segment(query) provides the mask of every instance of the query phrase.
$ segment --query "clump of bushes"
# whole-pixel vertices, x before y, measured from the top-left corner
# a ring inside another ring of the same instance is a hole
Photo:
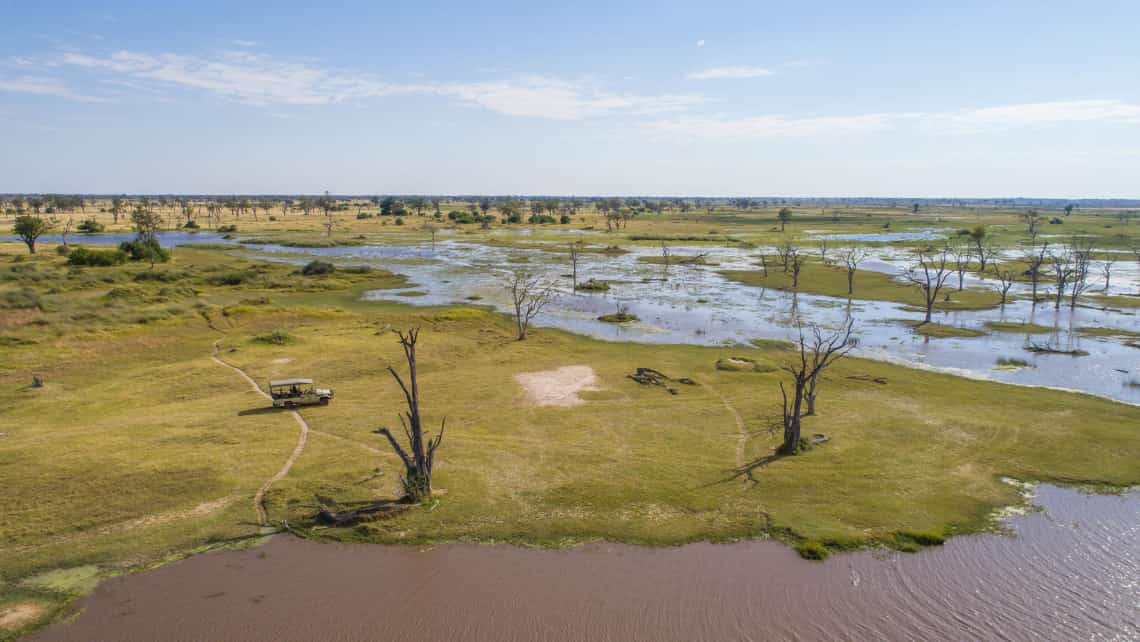
[[[94,219],[88,219],[79,223],[76,229],[78,232],[87,234],[100,233],[105,230],[105,226]]]
[[[317,260],[314,260],[305,265],[300,272],[305,276],[316,276],[332,274],[336,271],[336,266],[331,263]]]
[[[592,278],[584,282],[577,284],[576,289],[584,291],[606,291],[610,290],[610,286],[608,282],[603,281]]]
[[[137,282],[147,281],[168,283],[180,281],[184,279],[188,276],[186,272],[176,271],[146,271],[135,274],[134,279]]]
[[[269,333],[253,336],[252,342],[269,345],[285,345],[296,342],[296,339],[285,331],[279,329]]]
[[[816,541],[804,541],[795,545],[796,552],[804,559],[820,561],[824,560],[829,556],[830,552],[826,546]]]
[[[1030,366],[1029,362],[1023,359],[1006,357],[1000,357],[996,362],[997,366],[1013,367],[1028,367]]]
[[[222,225],[217,228],[217,232],[225,234],[228,233],[234,233],[238,231],[238,228],[236,224],[232,224],[228,225]]]
[[[368,212],[361,212],[356,215],[356,218],[359,220],[369,219],[374,218],[374,215]]]
[[[170,252],[161,246],[156,239],[125,241],[119,244],[119,250],[125,253],[131,261],[136,261],[167,262],[170,258]]]
[[[530,216],[528,220],[529,224],[548,224],[555,223],[556,221],[553,216],[542,214],[535,214]]]
[[[559,223],[565,225],[571,223],[571,217],[567,214],[562,214]]]
[[[255,272],[247,271],[233,271],[211,276],[208,280],[212,285],[231,286],[236,286],[241,285],[253,280],[257,276]]]
[[[639,321],[639,317],[629,312],[628,306],[621,305],[619,304],[617,311],[614,313],[604,315],[597,317],[598,320],[609,323],[623,323]]]
[[[190,220],[183,224],[181,228],[191,230],[197,230],[201,228],[198,223],[194,221]]]
[[[397,215],[395,219],[395,225],[396,225],[400,226],[405,225],[404,219],[401,215]]]
[[[105,267],[119,265],[125,263],[128,257],[127,253],[119,249],[111,250],[95,250],[78,247],[72,250],[68,255],[68,264],[74,266],[90,266]]]

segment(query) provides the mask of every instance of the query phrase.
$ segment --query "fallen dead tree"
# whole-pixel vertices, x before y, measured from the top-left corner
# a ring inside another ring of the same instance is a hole
[[[643,385],[659,386],[664,388],[671,394],[676,395],[680,391],[669,384],[676,383],[687,385],[696,385],[695,381],[686,377],[678,378],[674,379],[655,369],[639,367],[635,373],[627,375],[627,377]]]

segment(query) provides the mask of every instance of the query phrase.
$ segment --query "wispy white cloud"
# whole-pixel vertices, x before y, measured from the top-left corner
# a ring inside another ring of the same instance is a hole
[[[57,79],[48,77],[26,76],[7,78],[0,77],[0,92],[26,94],[44,96],[51,96],[79,102],[107,102],[105,98],[81,94],[74,91]]]
[[[642,115],[685,110],[704,101],[701,97],[681,95],[646,96],[626,93],[614,93],[586,88],[576,83],[541,77],[529,77],[518,80],[464,84],[442,85],[432,88],[436,93],[453,96],[494,111],[506,114],[564,120],[574,120],[589,117],[620,113]]]
[[[386,82],[366,74],[332,71],[311,63],[279,61],[268,56],[249,52],[227,52],[211,59],[167,53],[155,54],[120,51],[103,57],[74,53],[65,54],[61,61],[66,65],[163,85],[204,91],[234,101],[260,105],[320,105],[400,94],[418,94],[450,97],[503,114],[561,120],[571,120],[611,114],[642,115],[684,110],[703,101],[700,97],[684,95],[647,96],[606,91],[585,84],[536,76],[510,80],[466,83],[398,83]]]
[[[255,41],[239,39],[235,39],[237,40],[233,40],[233,44],[240,47],[255,47],[258,43]]]
[[[696,45],[698,48],[706,46],[705,45],[707,40],[701,39],[697,41],[696,40]]]
[[[1047,126],[1089,122],[1140,124],[1140,105],[1116,100],[1103,99],[1028,103],[981,108],[935,112],[885,112],[860,114],[795,116],[778,114],[739,118],[687,115],[652,121],[645,125],[652,130],[685,139],[745,139],[861,133],[915,127],[928,132],[953,134],[1037,126]]]
[[[768,76],[772,74],[772,71],[766,68],[755,66],[738,65],[734,66],[726,66],[709,68],[704,70],[688,74],[687,78],[695,80],[738,79],[747,79]]]

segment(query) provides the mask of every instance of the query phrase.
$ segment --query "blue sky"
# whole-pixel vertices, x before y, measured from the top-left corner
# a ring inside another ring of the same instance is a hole
[[[582,1],[549,8],[533,3],[276,3],[0,2],[0,192],[195,193],[395,193],[1140,197],[1140,2],[849,2],[631,3]]]

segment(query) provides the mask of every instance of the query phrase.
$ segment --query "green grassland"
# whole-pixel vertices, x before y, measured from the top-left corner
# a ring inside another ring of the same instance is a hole
[[[849,297],[846,268],[823,263],[814,258],[807,259],[800,272],[797,286],[793,288],[793,275],[790,269],[784,272],[778,257],[767,257],[768,267],[767,274],[762,270],[724,270],[719,273],[731,280],[752,286],[844,298]],[[885,273],[859,269],[855,274],[853,292],[849,298],[888,301],[914,306],[923,306],[923,295],[917,287]],[[952,277],[940,294],[934,310],[977,310],[994,308],[1000,304],[1000,295],[990,289],[968,288],[959,291],[953,287],[956,277]]]
[[[766,537],[833,548],[913,541],[900,533],[955,534],[989,528],[995,509],[1021,501],[1018,489],[1000,478],[1119,487],[1140,483],[1138,408],[1084,395],[976,381],[853,358],[827,371],[817,415],[806,420],[805,431],[826,433],[832,440],[794,458],[772,458],[782,372],[718,370],[717,360],[744,355],[773,365],[791,357],[782,344],[761,341],[755,349],[608,343],[540,327],[526,342],[514,342],[510,319],[479,308],[421,308],[358,300],[363,290],[408,286],[402,277],[378,270],[347,270],[306,278],[294,267],[246,260],[232,252],[178,248],[170,264],[74,268],[45,243],[34,257],[12,242],[0,245],[0,481],[8,499],[0,517],[0,606],[37,602],[48,620],[96,577],[137,569],[214,546],[256,541],[260,533],[252,498],[297,445],[297,426],[288,416],[274,411],[233,371],[212,361],[214,351],[261,382],[277,376],[309,376],[337,390],[333,405],[301,411],[312,428],[306,447],[288,475],[270,488],[264,500],[272,525],[323,539],[418,543],[463,540],[559,546],[600,539],[651,544]],[[373,430],[395,424],[401,397],[383,368],[401,359],[391,328],[422,326],[420,367],[424,414],[432,427],[448,418],[434,484],[447,493],[396,518],[345,529],[316,529],[312,518],[318,506],[349,506],[399,494],[399,462]],[[582,393],[585,403],[572,407],[535,407],[512,377],[567,365],[590,365],[598,375],[598,390]],[[635,220],[637,231],[680,236],[716,232],[762,243],[778,234],[764,212],[743,216],[721,212],[707,221]],[[860,270],[854,295],[916,304],[909,287]],[[625,378],[639,366],[697,381],[675,395]],[[842,271],[812,263],[801,273],[800,290],[827,293],[846,282]],[[422,240],[422,230],[379,231],[371,220],[346,222],[348,233]],[[953,304],[990,307],[992,292],[951,292]],[[316,221],[275,221],[302,238],[317,237]],[[594,245],[636,244],[622,229]],[[776,267],[762,286],[779,288],[787,278]],[[534,242],[567,239],[536,230]]]

